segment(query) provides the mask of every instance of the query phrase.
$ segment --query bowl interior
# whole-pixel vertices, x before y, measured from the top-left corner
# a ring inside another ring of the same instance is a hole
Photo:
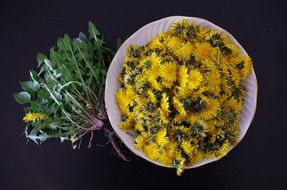
[[[147,158],[143,151],[136,149],[134,145],[134,136],[132,135],[132,131],[128,132],[123,130],[119,128],[120,120],[121,122],[120,112],[116,102],[115,96],[117,89],[121,86],[117,80],[118,76],[122,70],[122,66],[126,51],[130,44],[145,45],[151,40],[159,34],[157,33],[168,31],[170,25],[175,22],[182,19],[186,19],[193,23],[198,24],[203,26],[221,31],[228,35],[241,50],[242,53],[247,54],[243,48],[236,40],[233,36],[223,29],[206,20],[199,18],[194,17],[176,16],[172,16],[148,24],[144,26],[137,31],[125,41],[117,52],[113,59],[108,71],[106,79],[105,98],[105,103],[109,119],[112,126],[114,130],[119,137],[128,148],[135,154],[145,159],[150,162],[160,166],[169,167],[164,165],[159,162],[151,160]],[[238,143],[242,140],[248,129],[253,119],[255,112],[256,108],[257,96],[257,82],[254,70],[252,70],[246,81],[245,86],[247,90],[246,96],[244,98],[244,106],[241,112],[239,125],[240,129],[240,137]],[[218,160],[219,158],[213,159],[204,159],[196,164],[190,166],[185,167],[187,168],[193,168]],[[229,151],[234,147],[233,145]]]

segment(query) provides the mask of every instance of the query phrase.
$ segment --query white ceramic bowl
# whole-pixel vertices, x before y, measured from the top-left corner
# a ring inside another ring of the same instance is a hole
[[[208,21],[203,19],[194,17],[176,16],[172,16],[170,17],[164,18],[148,24],[144,26],[137,31],[124,42],[117,52],[110,65],[107,75],[106,79],[105,96],[105,103],[109,119],[112,126],[114,130],[119,137],[128,148],[132,152],[137,155],[156,165],[168,167],[159,162],[151,160],[146,156],[144,152],[135,148],[134,141],[134,137],[125,131],[119,128],[119,126],[121,119],[120,113],[115,97],[116,92],[120,85],[117,79],[118,76],[122,70],[122,66],[124,57],[125,57],[127,48],[132,44],[145,45],[155,37],[161,32],[168,31],[170,25],[175,22],[182,19],[186,19],[193,23],[195,23],[203,26],[221,31],[229,36],[240,48],[243,54],[247,54],[241,45],[237,42],[233,36],[223,29]],[[248,129],[253,119],[255,113],[257,100],[257,91],[258,89],[257,82],[254,70],[253,69],[247,79],[245,86],[247,90],[246,96],[244,98],[244,106],[241,113],[239,127],[240,125],[240,137],[238,143],[242,140]],[[185,167],[188,168],[194,168],[218,160],[219,158],[213,159],[204,159],[196,164],[190,166]],[[234,147],[233,145],[229,151]]]

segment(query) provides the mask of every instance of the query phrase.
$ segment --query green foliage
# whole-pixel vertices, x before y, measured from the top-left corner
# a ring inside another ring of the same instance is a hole
[[[67,34],[57,40],[56,45],[50,49],[49,55],[45,55],[41,53],[37,54],[37,59],[39,70],[38,72],[33,70],[30,71],[30,80],[26,81],[20,82],[23,91],[12,95],[19,104],[26,104],[25,113],[42,113],[46,115],[45,119],[38,121],[32,121],[28,123],[25,130],[25,134],[27,138],[37,143],[41,143],[50,137],[58,138],[62,141],[69,140],[73,143],[89,132],[93,124],[93,120],[97,115],[99,110],[103,105],[103,94],[107,69],[109,63],[114,54],[114,52],[105,46],[105,44],[99,32],[93,23],[89,22],[89,31],[87,35],[81,32],[77,38],[70,38]]]
[[[28,103],[31,101],[31,95],[27,92],[23,91],[18,93],[13,94],[13,95],[15,99],[19,104],[23,104]]]

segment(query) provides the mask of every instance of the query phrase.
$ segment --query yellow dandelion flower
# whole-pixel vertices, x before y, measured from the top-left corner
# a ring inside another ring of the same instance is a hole
[[[117,81],[122,84],[123,82],[124,84],[123,75],[120,75],[117,77]]]
[[[226,100],[223,105],[225,105],[223,106],[227,109],[236,110],[241,110],[243,106],[243,103],[234,99],[235,98],[231,98],[227,100]]]
[[[27,123],[29,122],[33,122],[40,121],[44,120],[47,116],[46,114],[38,112],[32,113],[29,112],[28,114],[27,112],[23,118],[23,121]]]
[[[126,119],[126,120],[121,122],[120,124],[120,128],[124,130],[126,130],[131,129],[134,125],[134,120],[130,118]]]
[[[173,120],[175,124],[176,123],[179,124],[186,120],[186,116],[185,115],[177,114],[176,114]]]
[[[226,133],[230,133],[233,137],[234,142],[238,142],[238,140],[240,136],[240,128],[239,128],[235,126],[233,126],[231,129],[226,132]],[[239,125],[237,124],[236,124],[235,125]]]
[[[173,153],[175,153],[176,149],[177,149],[178,145],[175,141],[169,141],[165,148],[166,151]]]
[[[221,97],[224,97],[220,100],[223,100],[220,102],[225,101],[226,97],[230,97],[232,94],[232,87],[229,85],[228,85],[226,80],[222,81],[221,80],[220,87],[221,89],[223,94],[225,95]]]
[[[167,113],[170,112],[169,109],[169,101],[168,103],[169,99],[169,98],[165,92],[162,94],[161,102],[160,100],[160,105],[162,110]]]
[[[203,77],[201,73],[199,73],[201,72],[195,69],[194,69],[192,70],[191,70],[188,77],[189,77],[188,86],[189,89],[196,89],[200,84],[203,79]]]
[[[220,108],[220,104],[218,100],[216,99],[209,99],[208,101],[204,101],[206,102],[204,110],[201,112],[200,117],[204,119],[205,120],[207,120],[212,118],[216,116]]]
[[[171,37],[169,37],[166,41],[165,43],[168,49],[172,51],[173,51],[179,48],[180,44],[181,43],[180,38],[173,36]]]
[[[164,32],[160,32],[156,38],[160,40],[158,41],[165,42],[170,35],[169,33]]]
[[[188,70],[186,66],[185,65],[181,65],[180,67],[179,65],[178,76],[178,82],[180,86],[184,87],[188,82]]]
[[[205,121],[214,118],[218,113],[220,108],[220,104],[218,100],[216,99],[210,98],[212,99],[207,99],[202,97],[203,99],[199,104],[202,108],[201,110],[190,113],[188,119],[190,123],[195,123],[200,120],[204,120]]]
[[[194,26],[198,28],[197,29],[196,37],[198,41],[203,41],[207,33],[207,30],[203,27],[198,25]]]
[[[240,65],[240,63],[244,63],[244,55],[240,54],[236,54],[238,55],[234,55],[224,59],[226,59],[226,62],[225,62],[227,66],[230,66],[240,69],[244,67],[244,64]]]
[[[171,166],[173,161],[175,160],[175,156],[177,149],[177,145],[178,147],[177,143],[170,141],[165,145],[165,146],[163,150],[164,150],[161,155],[159,159],[159,161],[167,166]]]
[[[145,146],[146,142],[146,140],[147,134],[146,136],[143,132],[143,134],[139,135],[135,138],[135,146],[137,149],[141,149]]]
[[[140,132],[144,131],[144,127],[141,122],[135,122],[134,127],[135,130]]]
[[[220,119],[222,118],[216,117],[210,120],[210,121],[214,127],[223,126],[225,124],[224,120]]]
[[[162,57],[158,56],[158,54],[154,52],[153,51],[149,57],[150,61],[151,61],[152,65],[159,65],[161,62],[161,58]]]
[[[241,80],[242,76],[239,70],[235,68],[232,67],[229,69],[230,73],[230,77],[234,83],[235,86],[239,86],[241,84]]]
[[[155,53],[153,53],[147,58],[151,65],[151,66],[147,71],[148,76],[150,77],[157,78],[159,76],[159,72],[160,68],[161,58]]]
[[[161,42],[160,42],[158,38],[155,38],[153,39],[149,42],[148,47],[151,49],[156,49],[161,48],[159,49],[164,48],[164,44]]]
[[[164,49],[166,47],[164,43],[167,39],[168,38],[168,34],[167,33],[163,33],[163,32],[161,33],[155,38],[149,42],[148,47],[151,49]]]
[[[146,98],[140,97],[140,98],[135,100],[136,104],[137,103],[135,107],[134,106],[134,111],[133,115],[135,115],[137,117],[147,117],[147,113],[142,113],[145,109],[146,111],[148,107],[147,106],[149,105],[150,101]]]
[[[152,160],[157,160],[160,156],[161,153],[160,148],[156,143],[151,143],[143,147],[143,149],[147,157]]]
[[[174,97],[173,98],[173,105],[175,108],[179,113],[179,115],[184,116],[186,115],[186,110],[185,112],[184,106],[180,100],[178,98]]]
[[[148,78],[148,80],[153,88],[156,90],[161,90],[162,89],[162,85],[159,83],[155,77],[152,77]]]
[[[214,61],[212,60],[206,60],[202,61],[202,63],[203,67],[204,65],[204,70],[207,71],[211,71],[212,72],[218,70],[216,65]]]
[[[192,153],[194,151],[195,147],[185,140],[181,142],[180,146],[184,152],[185,153],[188,155]]]
[[[161,129],[157,132],[155,137],[155,141],[159,146],[164,147],[166,144],[167,146],[168,141],[168,137],[166,136],[167,134],[166,128],[163,128]]]
[[[178,47],[175,49],[174,50],[175,55],[181,60],[186,61],[190,59],[192,54],[194,50],[194,49],[191,43],[189,42],[185,42],[187,43],[180,43]]]
[[[118,105],[122,106],[123,104],[124,106],[124,90],[125,89],[121,88],[117,90],[116,94],[116,98]]]
[[[196,147],[195,147],[192,152],[188,155],[190,160],[190,164],[194,164],[197,163],[203,159],[205,155],[204,155],[199,151],[198,151]]]
[[[206,122],[205,122],[202,120],[199,119],[197,120],[193,123],[191,123],[191,128],[190,126],[191,132],[191,133],[193,136],[200,137],[205,137],[207,132],[209,132],[206,130],[208,130]]]
[[[223,157],[227,155],[228,151],[230,146],[228,142],[225,142],[220,148],[218,152],[219,156],[219,157]]]
[[[178,176],[181,176],[183,171],[184,171],[185,165],[185,160],[186,159],[182,158],[179,163],[176,169],[177,169],[176,172]]]
[[[248,56],[247,55],[244,59],[244,65],[242,77],[244,82],[247,78],[252,69],[252,61],[250,57]]]
[[[135,79],[135,83],[134,84],[137,88],[144,84],[148,81],[149,77],[149,74],[147,70],[143,69],[141,73],[141,74],[136,75]]]
[[[170,27],[171,32],[175,34],[176,35],[182,36],[186,33],[188,28],[190,25],[189,21],[187,19],[183,19],[179,21],[172,24]]]
[[[160,71],[159,73],[160,69],[159,71],[160,67],[160,65],[154,65],[149,69],[148,69],[146,73],[147,75],[146,76],[148,77],[145,77],[149,80],[151,78],[157,79],[158,75],[159,77]]]
[[[156,97],[154,93],[153,93],[151,89],[150,88],[147,92],[149,98],[152,103],[156,103]]]
[[[131,117],[132,114],[131,113],[128,107],[121,105],[119,105],[120,110],[121,114],[127,117]]]
[[[226,34],[221,32],[220,35],[220,39],[225,43],[223,44],[230,43],[232,42],[228,35],[226,35]],[[216,31],[213,32],[216,33]],[[218,33],[218,32],[217,31],[217,33]]]
[[[223,130],[219,127],[212,126],[214,127],[212,128],[209,127],[209,131],[210,130],[212,135],[210,139],[210,142],[213,143],[217,140],[215,139],[222,138],[223,138],[225,133],[224,130]]]
[[[125,56],[123,63],[123,67],[128,70],[129,70],[131,66],[137,66],[138,58],[132,57],[127,56],[126,58]]]
[[[167,166],[170,166],[171,165],[173,160],[173,156],[171,152],[170,154],[169,150],[168,152],[165,152],[160,155],[159,160],[160,162]]]
[[[190,134],[190,129],[182,125],[169,125],[172,127],[169,132],[170,132],[171,135],[175,137],[176,142],[181,142],[183,140],[183,136],[186,134]]]
[[[140,57],[140,47],[138,45],[134,44],[133,44],[129,46],[127,50],[127,54],[129,57],[138,58]]]
[[[135,91],[133,90],[132,86],[128,85],[127,84],[126,89],[121,88],[117,91],[116,96],[117,103],[120,105],[122,105],[126,107],[130,105],[131,106],[135,105],[134,104],[134,99],[136,95]]]
[[[240,50],[229,37],[229,36],[221,32],[216,31],[212,30],[214,31],[211,31],[210,35],[207,36],[207,41],[214,47],[218,47],[219,50],[220,48],[221,53],[225,55],[226,56],[230,56],[235,55],[241,52],[240,51]]]
[[[149,57],[146,57],[142,58],[139,62],[139,67],[143,68],[147,67],[146,68],[150,67],[152,63],[151,62]]]
[[[176,88],[174,88],[174,93],[176,96],[177,97],[181,99],[185,97],[190,96],[193,94],[193,86],[195,85],[190,85],[189,81],[186,86],[176,86]],[[189,87],[190,86],[192,87]]]
[[[219,32],[221,31],[215,30],[208,30],[206,35],[205,37],[205,41],[207,41],[211,43],[213,47],[219,46],[220,44],[221,42],[222,44],[222,37],[221,39],[222,33]]]
[[[164,80],[160,83],[163,83],[161,84],[167,88],[171,89],[173,87],[174,83],[173,81],[165,80]]]
[[[221,81],[220,76],[221,78],[219,71],[217,70],[212,71],[207,73],[205,73],[205,80],[204,82],[206,87],[213,95],[218,96],[221,90]]]
[[[224,42],[226,47],[231,51],[232,55],[237,54],[241,53],[240,52],[239,46],[238,48],[234,43],[230,42]]]
[[[220,53],[218,58],[219,62],[215,64],[217,66],[214,69],[220,70],[220,74],[221,72],[222,77],[228,76],[229,74],[228,68],[229,70],[231,63],[231,62],[229,57],[224,56],[223,57]]]
[[[213,49],[213,47],[209,44],[211,43],[205,42],[203,43],[197,43],[196,47],[194,51],[194,56],[195,56],[197,60],[202,61],[206,60],[207,59],[212,59],[214,56],[216,52],[214,47]]]
[[[176,81],[177,77],[177,65],[175,63],[171,62],[167,62],[167,63],[160,65],[160,76],[164,79],[170,81]]]
[[[230,64],[233,68],[229,68],[229,69],[238,70],[241,74],[242,75],[240,79],[241,79],[241,82],[244,82],[252,69],[252,62],[250,57],[239,54],[240,55],[233,56],[228,60]]]
[[[159,114],[160,117],[160,121],[165,124],[168,124],[169,123],[168,112],[167,112],[162,109],[160,109]]]

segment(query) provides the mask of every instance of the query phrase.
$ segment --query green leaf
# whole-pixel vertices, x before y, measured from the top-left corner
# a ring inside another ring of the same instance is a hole
[[[100,33],[95,26],[90,20],[89,22],[89,30],[90,38],[94,38],[96,40],[99,38],[97,36],[101,35],[100,34]]]
[[[66,50],[70,50],[71,46],[70,42],[71,44],[71,37],[70,39],[69,35],[65,34],[62,43],[63,41],[63,44]]]
[[[39,99],[44,99],[49,97],[49,96],[48,92],[42,89],[40,89],[39,91],[38,89],[37,96]]]
[[[67,137],[60,137],[60,140],[62,144],[65,140],[69,140],[68,139]]]
[[[38,74],[40,75],[46,71],[47,70],[47,66],[46,65],[42,65]]]
[[[36,83],[39,79],[38,73],[34,70],[32,70],[28,73],[30,73],[30,76],[31,80],[35,81]]]
[[[78,39],[80,39],[82,41],[86,41],[87,40],[87,36],[82,32],[80,32],[79,35]]]
[[[49,136],[45,133],[37,135],[36,133],[32,133],[28,134],[26,132],[26,137],[29,139],[33,140],[36,144],[37,144],[41,143],[40,144],[45,141],[46,141]]]
[[[56,65],[59,64],[60,60],[59,61],[59,56],[58,55],[54,48],[51,48],[50,51],[50,57],[52,64],[53,62],[55,66]]]
[[[60,50],[64,49],[63,40],[62,38],[58,38],[57,43],[57,45]]]
[[[47,56],[41,53],[38,53],[37,56],[38,67],[40,67],[40,66],[44,61],[44,59],[47,59]]]
[[[28,92],[22,91],[24,92],[15,93],[13,94],[14,98],[19,104],[23,104],[28,103],[31,101],[31,96]]]
[[[37,91],[39,89],[40,85],[37,81],[24,81],[20,82],[20,84],[23,90],[28,91],[29,93]]]
[[[24,112],[26,113],[31,111],[31,107],[24,107]]]
[[[53,129],[57,129],[58,127],[58,123],[54,122],[52,122],[48,125]]]
[[[41,101],[43,100],[39,99],[35,99],[37,100],[32,100],[31,103],[31,109],[36,111],[37,112],[38,112],[41,106]]]

